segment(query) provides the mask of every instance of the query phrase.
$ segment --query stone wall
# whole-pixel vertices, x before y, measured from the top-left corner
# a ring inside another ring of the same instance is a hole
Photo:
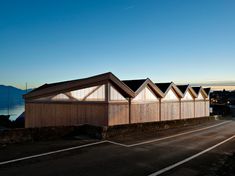
[[[122,137],[129,136],[134,134],[141,135],[141,133],[156,133],[160,130],[164,129],[181,127],[190,125],[194,125],[204,123],[210,121],[216,120],[215,117],[203,117],[201,118],[185,119],[168,121],[154,122],[140,123],[123,125],[119,125],[107,127],[99,127],[88,125],[75,126],[55,127],[30,128],[24,128],[4,130],[0,132],[0,144],[4,144],[24,142],[33,141],[50,140],[54,140],[63,138],[67,138],[79,135],[87,135],[93,138],[102,139],[111,139],[117,137]]]

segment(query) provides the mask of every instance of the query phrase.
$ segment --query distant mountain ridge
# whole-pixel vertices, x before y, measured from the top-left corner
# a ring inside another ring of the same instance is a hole
[[[195,83],[191,83],[191,85],[196,86],[200,85],[203,86],[235,86],[235,81],[209,81],[207,82]]]
[[[26,90],[24,90],[11,86],[0,85],[0,108],[7,108],[9,106],[19,105],[24,103],[24,101],[22,95],[27,93],[28,92],[32,90],[33,89],[28,89],[26,93]]]

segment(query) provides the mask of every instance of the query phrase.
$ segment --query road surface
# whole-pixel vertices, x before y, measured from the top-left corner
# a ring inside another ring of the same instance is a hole
[[[210,167],[226,153],[230,153],[235,152],[235,121],[219,121],[211,123],[177,129],[167,130],[157,135],[147,135],[131,137],[114,141],[105,141],[87,140],[73,141],[70,146],[70,141],[61,142],[57,145],[53,145],[48,143],[33,144],[17,145],[6,147],[4,149],[0,148],[0,176],[50,176],[54,175],[59,176],[74,176],[107,175],[118,176],[129,175],[133,176],[152,175],[177,176],[186,175],[194,176],[199,175],[205,175]],[[56,149],[69,149],[65,151],[59,151]],[[23,158],[28,156],[34,156],[31,158]],[[57,151],[53,153],[46,153],[51,151]],[[36,156],[36,154],[46,154],[42,155]],[[23,159],[19,161],[12,159]],[[5,162],[10,160],[10,163]]]

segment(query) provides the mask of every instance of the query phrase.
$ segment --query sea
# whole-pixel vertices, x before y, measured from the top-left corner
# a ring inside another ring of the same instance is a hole
[[[15,120],[23,113],[25,109],[24,104],[16,104],[14,105],[8,107],[10,108],[6,107],[0,107],[0,115],[8,115],[9,113],[10,117],[10,120],[14,121]]]

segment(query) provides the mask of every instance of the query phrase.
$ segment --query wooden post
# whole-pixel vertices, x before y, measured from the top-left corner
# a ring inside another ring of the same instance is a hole
[[[181,97],[179,100],[179,119],[183,118],[182,117],[182,115],[181,112],[182,114],[181,109]]]
[[[196,111],[195,113],[196,109],[196,106],[195,108],[196,104],[196,99],[194,98],[193,102],[194,100],[194,118],[196,118]]]
[[[107,126],[109,126],[109,99],[110,95],[109,90],[110,85],[109,87],[109,83],[108,81],[106,85],[105,83],[105,99],[107,111],[106,114],[106,119],[107,117],[106,122]]]
[[[162,98],[159,98],[159,121],[161,121],[161,104]]]
[[[105,85],[105,101],[108,102],[109,102],[110,93],[109,92],[109,86],[110,88],[109,83],[108,83],[106,84]]]
[[[206,111],[206,98],[204,101],[204,116],[206,117],[207,116]]]
[[[129,107],[129,124],[131,124],[131,98],[128,99]]]

